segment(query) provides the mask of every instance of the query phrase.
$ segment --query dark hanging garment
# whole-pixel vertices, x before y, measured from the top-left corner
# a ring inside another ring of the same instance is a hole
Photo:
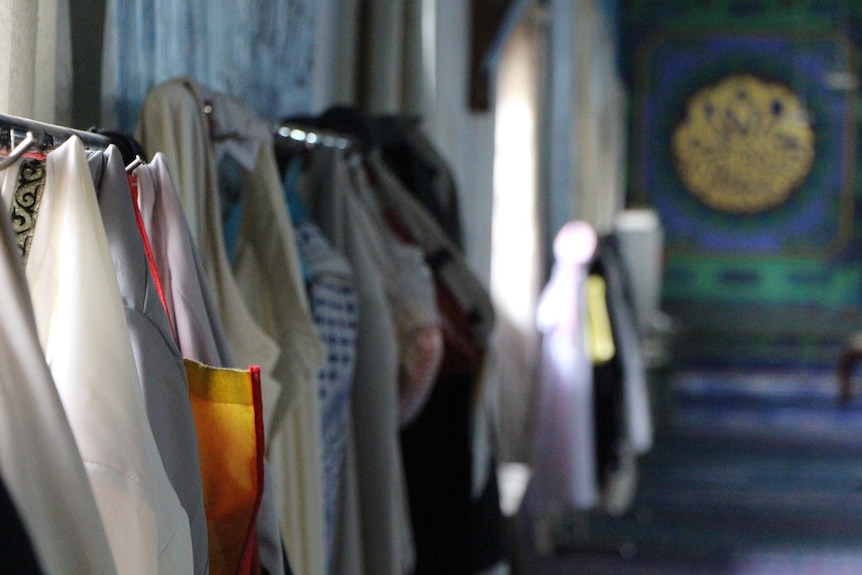
[[[593,370],[595,433],[598,479],[600,488],[605,485],[608,478],[620,466],[620,452],[624,421],[623,406],[623,373],[618,335],[611,329],[615,351],[611,358],[598,362],[594,361]],[[600,278],[604,281],[605,265],[602,252],[603,247],[600,241],[595,258],[590,266],[589,274]],[[605,303],[608,307],[614,303],[605,296]]]
[[[147,156],[142,145],[132,136],[118,131],[100,130],[96,133],[98,133],[106,137],[120,150],[123,160],[124,165],[129,165],[139,156],[145,160]]]
[[[622,371],[624,412],[625,417],[624,434],[628,443],[635,453],[643,455],[651,450],[653,442],[653,423],[646,377],[646,370],[634,312],[633,296],[631,286],[619,248],[619,242],[616,235],[610,234],[601,238],[599,246],[607,289],[608,307],[614,334],[614,339]]]
[[[453,173],[442,156],[422,131],[418,120],[399,116],[369,116],[352,108],[342,107],[333,107],[319,116],[286,118],[284,122],[324,129],[352,136],[362,146],[379,150],[383,161],[411,194],[423,205],[454,244],[463,249],[463,237],[457,191]]]
[[[4,573],[13,573],[17,575],[34,575],[44,573],[38,562],[29,536],[26,531],[19,514],[7,491],[4,481],[0,480],[0,531],[1,535],[0,542],[0,570]]]
[[[475,500],[470,492],[473,467],[470,407],[476,373],[468,370],[463,373],[444,374],[439,377],[424,410],[414,422],[401,432],[401,440],[417,557],[415,575],[468,575],[497,564],[506,558],[502,516],[499,505],[496,472],[491,473],[481,496]]]
[[[376,119],[378,129],[376,133],[381,135],[379,144],[384,162],[422,205],[426,208],[456,245],[463,249],[463,235],[461,225],[457,192],[453,173],[441,155],[422,131],[417,121],[397,116],[389,116]]]
[[[496,466],[493,458],[483,459],[474,455],[473,429],[476,424],[477,394],[490,332],[494,322],[493,308],[484,289],[469,271],[460,253],[433,218],[372,153],[369,165],[378,198],[383,206],[389,227],[404,240],[422,249],[435,281],[438,311],[442,317],[444,353],[439,373],[426,404],[415,420],[401,430],[401,444],[417,557],[415,575],[469,575],[501,563],[505,558],[502,516],[497,488]],[[486,477],[481,494],[473,494],[473,477]]]

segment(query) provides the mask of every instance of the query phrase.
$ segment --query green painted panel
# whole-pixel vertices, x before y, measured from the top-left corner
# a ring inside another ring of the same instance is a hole
[[[685,255],[668,259],[664,295],[666,302],[694,302],[701,301],[719,304],[755,304],[761,302],[791,306],[812,305],[831,310],[853,309],[857,308],[847,303],[861,301],[862,273],[858,266],[839,267],[831,263],[817,260],[754,260],[747,258],[706,258],[696,255]]]

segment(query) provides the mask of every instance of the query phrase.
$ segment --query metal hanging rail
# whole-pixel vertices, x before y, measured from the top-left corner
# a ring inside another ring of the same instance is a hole
[[[111,143],[108,138],[94,132],[86,131],[50,124],[15,116],[0,113],[0,143],[10,149],[14,148],[21,142],[26,140],[28,133],[32,134],[32,140],[27,149],[34,149],[45,150],[55,148],[73,136],[79,137],[86,148],[92,150],[105,150]]]
[[[309,147],[315,147],[319,146],[343,149],[347,149],[355,147],[355,142],[353,138],[337,132],[289,123],[283,123],[275,126],[273,132],[283,142]]]

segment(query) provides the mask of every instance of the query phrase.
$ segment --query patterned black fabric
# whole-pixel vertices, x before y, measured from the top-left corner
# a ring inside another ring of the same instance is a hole
[[[11,212],[13,228],[22,257],[23,261],[26,265],[35,228],[39,208],[43,191],[46,171],[45,167],[46,163],[44,159],[26,158],[22,160],[18,175],[15,192],[12,199]]]

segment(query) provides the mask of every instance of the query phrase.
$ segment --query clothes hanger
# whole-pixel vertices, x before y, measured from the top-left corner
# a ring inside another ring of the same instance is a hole
[[[136,168],[143,164],[144,162],[143,158],[139,155],[136,155],[135,159],[130,162],[125,168],[125,172],[128,174],[132,174]]]
[[[14,164],[24,153],[35,147],[45,150],[51,149],[61,144],[73,136],[78,137],[87,150],[106,150],[111,143],[108,138],[92,131],[85,131],[46,123],[6,114],[0,114],[0,139],[7,141],[12,149],[7,157],[0,160],[0,171]],[[17,145],[12,147],[17,133],[25,132],[27,136]]]
[[[12,149],[8,156],[0,161],[0,171],[4,170],[12,165],[37,143],[37,139],[32,131],[27,131],[26,134],[25,139]]]

